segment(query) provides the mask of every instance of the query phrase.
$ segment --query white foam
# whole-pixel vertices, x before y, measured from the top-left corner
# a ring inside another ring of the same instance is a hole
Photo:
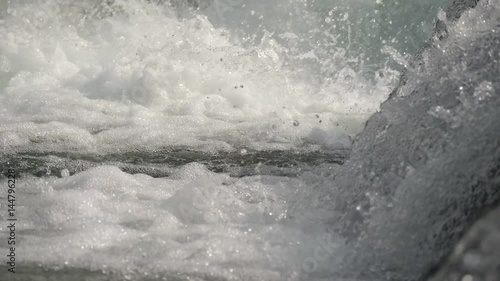
[[[18,257],[20,262],[39,264],[45,267],[63,266],[103,270],[113,270],[127,274],[133,272],[152,275],[168,272],[211,274],[233,278],[240,276],[258,276],[264,280],[277,280],[293,274],[303,274],[302,265],[305,258],[313,255],[312,249],[318,246],[317,237],[325,230],[314,226],[306,205],[298,203],[314,194],[301,179],[256,176],[238,179],[208,171],[202,164],[189,164],[177,171],[171,178],[156,179],[145,175],[129,175],[112,166],[97,167],[69,177],[26,178],[19,180],[16,188],[17,220],[18,244]],[[321,220],[316,209],[313,220]],[[4,197],[6,190],[2,189],[0,195]],[[4,220],[6,215],[3,211],[0,215]]]
[[[232,150],[236,146],[246,146],[258,149],[289,149],[301,144],[313,130],[327,130],[337,124],[343,129],[338,138],[358,132],[363,122],[389,91],[390,78],[376,82],[364,80],[355,71],[346,69],[321,88],[312,81],[297,80],[292,66],[282,67],[289,51],[267,34],[257,46],[241,47],[231,39],[228,30],[213,27],[204,16],[179,19],[166,7],[120,0],[114,17],[105,16],[102,8],[92,13],[95,2],[89,1],[73,4],[52,0],[33,4],[11,3],[0,24],[0,32],[3,40],[0,44],[0,140],[2,151],[43,150],[62,150],[103,152],[130,150],[152,150],[175,146],[184,146],[211,151]],[[299,120],[300,126],[293,126],[293,120]]]

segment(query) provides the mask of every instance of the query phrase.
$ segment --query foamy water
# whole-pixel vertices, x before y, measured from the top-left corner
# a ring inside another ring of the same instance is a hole
[[[287,49],[277,43],[270,34],[264,35],[259,44],[251,47],[242,47],[230,39],[230,30],[215,28],[203,15],[178,19],[170,7],[126,2],[109,8],[116,15],[111,16],[90,1],[78,4],[58,4],[56,0],[41,4],[11,3],[2,23],[2,35],[0,69],[2,133],[0,137],[3,151],[60,151],[103,152],[129,150],[151,150],[179,146],[211,151],[228,151],[239,145],[259,149],[287,149],[308,144],[341,147],[350,146],[346,136],[359,132],[363,122],[386,96],[397,73],[387,70],[388,76],[368,81],[348,67],[343,68],[334,80],[322,88],[293,76],[292,69],[281,66],[287,59]],[[316,137],[318,130],[328,137],[329,141]]]
[[[416,12],[407,31],[415,32],[421,40],[430,37],[429,21],[436,15],[438,5],[431,1],[404,4],[399,18],[391,14],[391,3],[341,2],[329,5],[303,1],[267,5],[256,1],[232,4],[224,12],[209,5],[196,12],[165,4],[159,5],[137,1],[117,1],[113,6],[99,5],[97,1],[69,2],[68,1],[9,1],[0,5],[0,153],[55,153],[104,155],[108,153],[147,152],[180,149],[209,153],[283,150],[326,152],[350,148],[353,135],[361,131],[366,120],[388,96],[399,76],[398,58],[407,59],[407,53],[423,42],[407,42],[394,25],[404,21],[404,16]],[[209,170],[199,162],[169,169],[169,177],[154,178],[144,174],[129,175],[112,165],[100,166],[72,175],[61,169],[43,177],[25,175],[18,183],[18,206],[19,262],[47,268],[78,268],[117,273],[128,281],[146,278],[195,280],[306,280],[313,271],[315,280],[328,280],[353,254],[342,238],[327,233],[327,224],[332,215],[321,199],[333,182],[336,166],[324,163],[312,169],[290,168],[288,176],[260,175],[257,164],[255,176],[236,178]],[[368,14],[377,24],[364,40],[360,30],[369,23],[358,20]],[[389,61],[381,49],[395,51]],[[417,14],[424,6],[435,12]],[[369,14],[379,8],[380,16]]]

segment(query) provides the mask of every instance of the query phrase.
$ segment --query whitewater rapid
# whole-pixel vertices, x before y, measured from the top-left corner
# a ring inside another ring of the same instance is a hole
[[[324,200],[334,181],[338,165],[325,162],[281,167],[279,174],[263,163],[251,166],[252,172],[236,178],[227,172],[219,173],[193,158],[193,163],[172,164],[167,157],[160,165],[153,165],[142,155],[181,150],[206,154],[234,153],[243,157],[239,166],[245,166],[245,156],[250,152],[290,151],[299,155],[313,152],[323,154],[349,150],[354,136],[361,131],[367,119],[389,95],[409,57],[431,34],[432,20],[447,1],[406,1],[335,1],[329,4],[298,0],[268,4],[257,1],[235,2],[222,12],[209,5],[197,11],[165,3],[120,0],[109,6],[101,1],[3,1],[0,8],[0,154],[42,156],[43,176],[24,173],[18,184],[18,203],[19,263],[49,269],[81,269],[115,275],[126,280],[287,280],[307,280],[312,272],[315,280],[328,280],[355,254],[343,238],[327,231],[334,213]],[[130,155],[139,155],[141,167],[128,174],[121,163],[87,164],[70,160],[74,156]],[[9,162],[2,165],[20,170],[26,167]],[[0,238],[5,238],[5,226],[0,226]],[[459,25],[457,30],[473,32]],[[2,209],[1,217],[5,219],[7,212]],[[410,14],[413,18],[403,26]]]
[[[70,151],[103,153],[108,152],[162,149],[179,146],[211,152],[228,151],[244,146],[255,149],[287,149],[308,145],[334,148],[350,146],[347,136],[360,131],[361,124],[386,96],[389,91],[390,77],[366,82],[351,69],[345,68],[330,88],[320,88],[294,78],[290,70],[282,67],[287,51],[268,34],[263,37],[259,45],[245,48],[232,42],[228,30],[216,28],[203,16],[179,19],[168,6],[159,6],[138,2],[125,2],[117,8],[114,16],[106,15],[90,1],[78,4],[50,1],[37,4],[11,3],[7,14],[2,21],[1,66],[2,133],[0,139],[3,152],[24,151]]]

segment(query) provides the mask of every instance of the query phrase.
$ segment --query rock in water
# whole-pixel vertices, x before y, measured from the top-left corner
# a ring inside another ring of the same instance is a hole
[[[441,267],[441,269],[428,281],[496,281],[500,280],[500,208],[497,209],[484,218],[477,222],[457,246],[448,260]]]
[[[419,56],[420,62],[407,72],[405,81],[381,107],[381,112],[374,114],[368,121],[364,130],[358,137],[353,147],[351,158],[341,169],[326,201],[333,204],[334,214],[340,214],[332,219],[332,229],[341,232],[350,240],[357,253],[345,266],[346,275],[364,280],[421,280],[429,270],[451,251],[468,226],[500,201],[500,30],[499,25],[500,5],[499,1],[481,1],[475,9],[463,13],[460,21],[447,27],[448,36],[444,41],[437,40]],[[477,1],[456,1],[454,5],[463,5],[448,9],[454,11],[475,6]]]

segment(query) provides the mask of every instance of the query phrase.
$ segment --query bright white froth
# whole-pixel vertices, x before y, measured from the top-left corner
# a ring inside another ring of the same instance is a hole
[[[257,176],[238,179],[208,171],[202,164],[190,164],[178,170],[171,178],[156,179],[145,175],[129,175],[112,166],[93,168],[81,173],[63,178],[24,178],[17,185],[18,218],[17,231],[20,235],[18,253],[20,261],[48,267],[74,267],[106,272],[113,271],[132,276],[136,281],[139,277],[180,273],[190,276],[222,276],[231,280],[242,280],[251,276],[265,280],[293,280],[308,272],[303,270],[304,259],[314,255],[313,249],[321,247],[317,239],[323,239],[328,243],[330,251],[341,251],[341,241],[330,238],[320,238],[324,230],[320,225],[321,213],[308,211],[311,203],[302,202],[315,196],[308,188],[304,180]],[[310,174],[309,179],[320,179]],[[0,195],[6,197],[5,189]]]
[[[121,150],[148,150],[183,146],[210,151],[233,150],[235,146],[245,146],[257,149],[290,149],[311,141],[310,133],[321,129],[326,134],[333,134],[341,141],[333,147],[346,147],[347,137],[359,131],[362,123],[388,93],[387,80],[367,81],[348,68],[332,79],[322,88],[294,78],[293,67],[281,67],[289,51],[277,43],[270,34],[266,34],[257,46],[243,48],[233,43],[227,30],[215,28],[202,16],[179,19],[167,5],[162,6],[130,1],[118,1],[111,7],[96,5],[97,1],[71,4],[60,1],[30,1],[10,4],[2,11],[0,53],[0,142],[4,151],[23,150],[101,152]]]

